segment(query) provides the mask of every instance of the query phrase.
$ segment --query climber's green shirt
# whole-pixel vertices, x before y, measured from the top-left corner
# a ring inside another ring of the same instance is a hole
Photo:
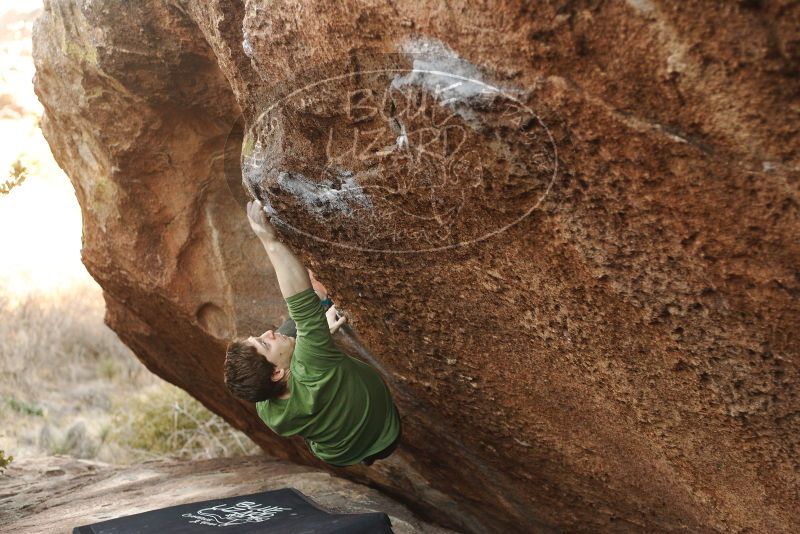
[[[400,428],[400,421],[389,391],[377,371],[367,364],[345,354],[334,344],[320,300],[313,289],[309,288],[286,299],[290,315],[297,327],[296,341],[291,363],[288,386],[291,396],[286,399],[272,399],[255,404],[260,418],[275,432],[284,437],[298,434],[307,439],[314,454],[322,460],[337,466],[352,465],[387,448],[397,438]]]

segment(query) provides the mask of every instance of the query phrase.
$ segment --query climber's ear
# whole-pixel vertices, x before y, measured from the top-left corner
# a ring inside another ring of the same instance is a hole
[[[282,380],[286,375],[286,370],[284,369],[279,369],[276,367],[273,371],[271,377],[271,381],[276,382],[278,382]]]

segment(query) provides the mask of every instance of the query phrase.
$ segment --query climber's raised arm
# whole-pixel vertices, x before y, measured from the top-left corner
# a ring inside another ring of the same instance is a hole
[[[308,272],[298,259],[289,248],[278,240],[275,230],[267,220],[263,207],[259,200],[248,202],[247,207],[248,218],[252,228],[261,241],[274,268],[282,295],[286,298],[312,287]]]

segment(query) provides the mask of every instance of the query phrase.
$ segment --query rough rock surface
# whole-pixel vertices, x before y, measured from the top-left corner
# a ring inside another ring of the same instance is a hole
[[[187,462],[152,461],[129,467],[122,467],[86,460],[77,460],[65,457],[42,457],[15,461],[5,474],[0,476],[3,490],[0,496],[0,518],[5,532],[24,533],[66,533],[78,526],[190,502],[229,497],[290,487],[298,490],[313,500],[323,509],[332,513],[362,513],[380,511],[389,515],[393,530],[398,534],[426,533],[445,534],[450,531],[422,522],[404,507],[375,490],[329,474],[324,471],[264,457],[246,457]]]
[[[84,216],[84,262],[106,292],[107,321],[152,371],[181,386],[280,458],[312,463],[301,442],[277,440],[246,405],[225,394],[220,373],[227,338],[258,331],[284,314],[266,258],[248,229],[241,206],[247,189],[267,204],[282,234],[331,289],[363,342],[361,354],[381,366],[403,412],[404,442],[392,463],[338,471],[383,488],[432,520],[467,531],[591,531],[790,532],[800,530],[798,356],[800,325],[799,125],[800,5],[789,0],[724,2],[592,1],[494,2],[339,2],[50,0],[35,30],[36,88],[46,110],[43,127],[55,155],[74,183]]]

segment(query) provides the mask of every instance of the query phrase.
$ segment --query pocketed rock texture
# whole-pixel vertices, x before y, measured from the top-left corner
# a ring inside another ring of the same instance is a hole
[[[382,495],[377,491],[331,475],[320,470],[262,457],[242,457],[188,462],[152,461],[126,467],[64,457],[41,457],[15,461],[0,478],[4,488],[0,500],[0,510],[4,531],[19,534],[60,533],[72,532],[72,528],[115,518],[198,501],[229,498],[290,487],[296,489],[314,501],[318,507],[330,513],[355,514],[380,511],[388,514],[395,534],[446,534],[450,531],[422,522],[401,505]]]
[[[800,324],[799,178],[800,4],[787,1],[677,2],[363,2],[50,0],[35,29],[36,90],[46,109],[43,127],[54,153],[74,184],[84,215],[84,263],[105,290],[108,323],[152,371],[187,390],[279,458],[317,465],[299,439],[279,440],[257,418],[252,407],[227,396],[221,379],[225,342],[232,336],[259,332],[286,316],[270,267],[247,223],[242,206],[249,194],[261,199],[280,234],[329,287],[354,328],[338,337],[383,372],[403,414],[403,442],[393,461],[333,471],[380,487],[438,524],[470,532],[554,531],[793,532],[800,530],[798,355]]]

